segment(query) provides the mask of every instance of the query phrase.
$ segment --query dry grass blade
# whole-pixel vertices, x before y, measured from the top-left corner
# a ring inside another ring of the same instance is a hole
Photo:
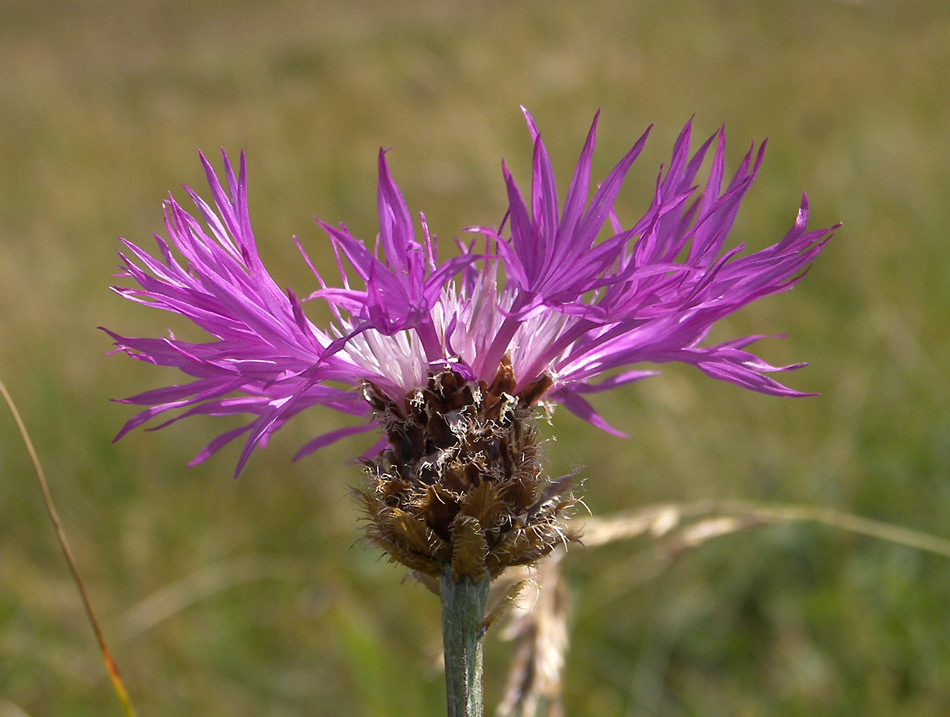
[[[767,522],[759,516],[741,515],[727,515],[710,517],[685,526],[679,531],[670,536],[664,544],[664,549],[674,556],[686,550],[698,547],[715,538],[743,531],[763,525]]]
[[[950,540],[930,534],[896,525],[822,507],[787,505],[774,505],[735,500],[718,504],[722,512],[757,520],[762,523],[811,522],[882,540],[942,556],[950,559]]]
[[[657,538],[672,535],[672,547],[695,547],[712,538],[750,528],[772,524],[794,522],[812,522],[879,539],[950,558],[950,540],[900,526],[822,507],[761,503],[739,500],[703,500],[690,503],[664,503],[650,506],[604,518],[592,518],[582,521],[579,528],[583,543],[590,548],[620,540],[637,538],[648,533]]]
[[[684,552],[699,547],[716,538],[755,528],[782,523],[799,522],[817,523],[950,558],[950,540],[898,526],[826,508],[789,505],[774,505],[738,500],[723,501],[704,500],[691,503],[661,503],[611,516],[578,521],[582,544],[589,548],[648,535],[661,543],[665,566]],[[523,610],[510,614],[504,637],[515,641],[515,653],[505,696],[497,711],[501,716],[533,717],[544,704],[547,717],[560,715],[561,675],[568,646],[567,613],[568,592],[560,571],[560,562],[566,552],[559,548],[534,569],[529,583],[535,589],[522,591],[516,604]]]
[[[562,714],[561,696],[562,688],[562,675],[569,641],[567,621],[569,601],[568,589],[561,575],[560,564],[564,554],[563,549],[558,549],[531,570],[532,578],[518,584],[524,586],[515,600],[515,609],[509,612],[509,621],[503,634],[503,638],[515,641],[515,652],[504,697],[498,708],[498,714],[504,716],[533,717],[541,706],[546,717],[557,717]]]
[[[29,717],[29,715],[12,702],[4,701],[0,703],[0,717]]]
[[[644,507],[604,518],[594,517],[580,521],[579,530],[582,543],[588,547],[594,547],[622,540],[635,538],[648,533],[656,537],[661,537],[677,527],[686,519],[709,512],[709,506],[705,501],[693,504],[663,503]]]
[[[55,532],[78,589],[91,625],[97,640],[111,681],[125,713],[129,717],[134,717],[135,713],[119,673],[118,669],[105,640],[80,574],[52,499],[42,467],[25,425],[17,409],[13,400],[2,381],[0,381],[0,391],[13,416],[31,460],[42,490],[45,504],[53,524]]]

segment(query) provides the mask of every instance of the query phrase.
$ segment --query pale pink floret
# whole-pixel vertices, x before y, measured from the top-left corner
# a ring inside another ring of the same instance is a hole
[[[237,177],[224,155],[226,189],[202,156],[215,208],[189,190],[204,226],[170,197],[165,206],[165,226],[172,246],[158,236],[158,259],[126,240],[120,276],[132,279],[139,288],[113,288],[128,299],[186,316],[212,338],[197,344],[174,339],[128,338],[108,331],[119,349],[141,361],[180,368],[193,381],[140,394],[123,401],[149,407],[128,421],[119,436],[170,410],[184,409],[157,429],[190,415],[251,414],[255,420],[216,439],[194,459],[197,463],[240,435],[247,434],[237,473],[254,449],[299,411],[318,405],[365,418],[359,425],[320,436],[302,448],[298,458],[346,435],[375,428],[370,406],[355,388],[370,382],[398,403],[433,374],[450,367],[470,379],[491,381],[504,357],[510,359],[520,390],[546,375],[553,383],[544,399],[563,406],[612,433],[584,397],[655,374],[639,366],[675,361],[692,364],[710,376],[773,396],[802,396],[768,375],[802,365],[774,367],[745,349],[760,336],[749,336],[710,346],[701,345],[715,322],[758,298],[792,288],[835,229],[807,230],[808,204],[804,197],[794,226],[780,242],[758,252],[739,257],[742,247],[724,248],[740,204],[762,161],[764,146],[751,150],[724,187],[724,132],[718,132],[690,157],[690,123],[677,139],[669,167],[659,175],[648,211],[626,230],[617,219],[616,196],[646,139],[645,133],[589,197],[596,116],[562,206],[559,201],[551,163],[533,119],[525,112],[534,145],[530,203],[525,203],[514,179],[502,165],[510,207],[502,229],[477,228],[486,242],[459,243],[459,255],[442,263],[422,216],[423,242],[419,241],[405,200],[390,176],[384,152],[379,152],[379,234],[372,250],[345,229],[322,223],[338,257],[343,287],[329,287],[314,270],[320,287],[306,298],[327,301],[336,317],[333,326],[315,327],[292,291],[281,291],[261,263],[249,221],[244,154]],[[696,177],[712,144],[716,146],[705,187],[699,192]]]

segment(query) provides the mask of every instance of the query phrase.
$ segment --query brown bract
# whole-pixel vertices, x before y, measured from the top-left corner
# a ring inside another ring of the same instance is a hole
[[[369,516],[368,540],[384,549],[392,559],[422,573],[437,576],[450,567],[456,580],[465,574],[478,581],[487,573],[494,579],[509,566],[531,564],[550,552],[556,544],[575,538],[562,521],[563,511],[573,503],[569,478],[551,481],[542,475],[534,425],[535,403],[551,385],[545,377],[513,396],[516,382],[509,362],[504,361],[492,383],[467,381],[451,370],[431,375],[425,388],[414,391],[400,405],[387,398],[371,384],[365,387],[366,398],[374,407],[391,444],[376,459],[365,461],[367,485],[357,493]]]

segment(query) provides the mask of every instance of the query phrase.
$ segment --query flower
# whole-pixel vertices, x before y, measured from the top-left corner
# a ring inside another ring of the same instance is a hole
[[[532,117],[525,112],[535,147],[529,208],[507,167],[502,166],[509,200],[507,233],[480,227],[489,248],[479,254],[475,243],[460,246],[461,255],[442,263],[422,215],[423,243],[418,240],[406,202],[389,173],[384,152],[380,150],[378,201],[382,258],[345,229],[322,223],[337,255],[343,286],[331,289],[314,270],[321,288],[307,298],[327,301],[337,320],[321,329],[308,319],[295,293],[281,290],[261,262],[249,220],[245,156],[237,176],[223,151],[226,190],[202,154],[214,208],[186,187],[206,227],[170,196],[165,205],[165,225],[172,245],[157,235],[157,257],[126,240],[120,277],[131,278],[140,288],[112,287],[125,298],[184,316],[211,336],[211,342],[195,343],[168,338],[131,338],[107,331],[120,350],[141,361],[178,368],[194,380],[125,398],[126,403],[150,406],[127,422],[118,437],[168,411],[186,409],[157,429],[188,416],[246,413],[257,417],[250,424],[220,436],[194,459],[196,464],[242,434],[249,433],[238,467],[239,472],[252,450],[298,412],[317,404],[371,420],[317,438],[300,451],[298,458],[349,434],[378,428],[371,403],[347,387],[374,386],[393,402],[426,385],[430,374],[449,367],[467,379],[491,382],[506,356],[516,381],[515,392],[538,391],[548,403],[557,403],[610,431],[584,397],[655,374],[632,366],[675,361],[691,364],[713,377],[770,395],[803,396],[767,375],[804,365],[774,367],[745,349],[762,336],[747,336],[707,347],[701,344],[715,322],[758,298],[792,288],[836,228],[807,231],[808,203],[804,195],[794,226],[776,245],[741,257],[742,246],[724,250],[739,205],[759,169],[765,144],[750,152],[723,190],[725,137],[721,129],[690,157],[691,122],[680,134],[664,177],[661,171],[648,211],[627,230],[618,223],[614,205],[624,178],[646,141],[645,133],[588,199],[597,117],[591,127],[564,202],[560,207],[551,162]],[[712,144],[716,144],[706,187],[698,194],[695,179]],[[351,287],[343,258],[363,287]],[[609,219],[613,229],[608,238],[597,241]],[[508,280],[499,284],[499,267]]]
[[[261,263],[249,220],[245,155],[237,175],[223,150],[225,186],[202,155],[214,207],[186,188],[204,224],[170,197],[165,204],[165,224],[170,243],[159,236],[156,256],[126,240],[119,276],[133,280],[138,288],[113,287],[124,298],[187,317],[212,338],[203,344],[168,338],[131,338],[108,331],[118,348],[139,361],[178,368],[192,380],[123,399],[146,408],[124,425],[117,438],[156,417],[182,409],[156,429],[193,415],[251,414],[254,420],[213,440],[192,462],[199,462],[239,436],[248,434],[235,473],[240,473],[252,451],[298,412],[319,405],[361,418],[357,424],[315,438],[298,452],[298,458],[345,436],[378,428],[386,433],[366,462],[377,483],[362,495],[370,513],[389,516],[369,532],[390,554],[415,568],[452,562],[458,572],[498,571],[491,551],[506,554],[495,562],[533,561],[563,535],[556,517],[567,503],[565,481],[541,481],[528,417],[538,403],[558,404],[615,434],[584,397],[656,374],[642,363],[686,362],[715,378],[770,395],[803,396],[769,375],[803,365],[773,366],[746,349],[761,336],[747,336],[705,346],[708,331],[720,319],[763,296],[789,290],[800,280],[835,228],[808,230],[807,195],[789,232],[774,245],[749,255],[725,245],[740,204],[759,170],[765,146],[752,147],[729,182],[724,182],[724,132],[720,130],[690,155],[691,122],[678,135],[666,173],[661,170],[646,214],[624,229],[616,196],[646,141],[648,129],[590,196],[590,174],[598,117],[594,119],[562,205],[549,157],[533,118],[525,112],[534,147],[529,201],[503,163],[509,209],[500,228],[473,227],[471,243],[458,242],[458,255],[443,262],[421,214],[421,242],[406,203],[389,172],[385,151],[379,152],[379,232],[373,250],[346,229],[321,222],[336,255],[343,287],[328,286],[297,242],[320,287],[305,299],[326,301],[335,319],[326,327],[315,326],[292,290],[282,291]],[[476,568],[465,568],[465,555],[455,558],[452,545],[474,541],[480,545]],[[700,191],[696,177],[713,148],[706,184]],[[541,547],[526,539],[527,534],[544,534]],[[481,522],[474,540],[469,519]],[[518,504],[500,513],[498,501]]]

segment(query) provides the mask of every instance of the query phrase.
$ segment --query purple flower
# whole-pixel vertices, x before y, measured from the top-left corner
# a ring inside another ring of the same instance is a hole
[[[192,462],[200,462],[238,436],[248,434],[237,468],[239,473],[253,450],[298,412],[318,404],[362,418],[356,425],[317,437],[300,450],[298,458],[349,434],[380,428],[379,397],[400,404],[439,373],[450,370],[465,380],[492,384],[502,368],[511,380],[506,386],[529,405],[541,401],[559,403],[599,427],[614,433],[584,397],[655,374],[640,365],[676,361],[691,364],[710,376],[770,395],[804,396],[768,375],[802,366],[772,366],[746,349],[761,336],[748,336],[713,345],[703,345],[712,324],[758,298],[793,288],[835,229],[807,230],[808,200],[804,196],[793,227],[778,243],[750,255],[725,245],[737,211],[761,164],[764,147],[752,148],[730,181],[724,180],[724,134],[721,130],[690,155],[690,124],[679,134],[668,168],[659,175],[647,212],[631,225],[622,225],[616,196],[648,136],[644,134],[590,196],[590,174],[597,118],[590,129],[562,206],[548,155],[533,119],[525,112],[534,145],[530,202],[503,164],[509,209],[501,228],[476,227],[470,243],[458,242],[457,257],[441,262],[423,215],[421,242],[405,201],[389,173],[384,152],[379,152],[379,232],[372,250],[344,227],[322,223],[337,257],[343,287],[330,287],[314,269],[319,288],[304,300],[325,300],[336,320],[321,328],[305,316],[301,300],[290,290],[282,291],[261,264],[249,219],[244,155],[237,175],[224,154],[224,186],[202,155],[214,207],[187,188],[203,224],[170,197],[165,204],[165,224],[170,243],[159,236],[155,256],[124,239],[121,274],[139,286],[113,289],[128,299],[185,316],[209,335],[210,341],[195,343],[174,338],[130,338],[108,331],[118,349],[141,361],[179,368],[190,380],[123,399],[146,408],[124,426],[118,437],[158,416],[182,409],[155,429],[192,415],[251,414],[253,421],[216,438]],[[704,188],[695,179],[711,150],[712,160]]]

